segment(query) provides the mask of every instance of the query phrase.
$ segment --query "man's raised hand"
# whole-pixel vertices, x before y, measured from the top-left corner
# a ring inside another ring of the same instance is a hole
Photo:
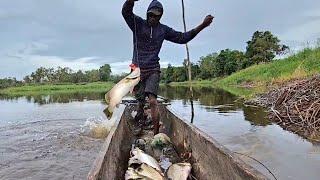
[[[210,26],[210,25],[213,21],[214,17],[211,15],[207,15],[204,20],[202,24],[205,28],[206,27]]]

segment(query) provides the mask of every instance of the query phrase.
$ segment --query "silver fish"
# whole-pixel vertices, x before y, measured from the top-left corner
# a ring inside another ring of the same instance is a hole
[[[162,147],[167,145],[171,144],[171,140],[170,139],[167,135],[163,133],[158,133],[160,134],[155,135],[153,139],[151,144],[153,148],[154,147],[160,147],[158,146]],[[161,149],[163,148],[159,148]]]
[[[129,159],[129,166],[131,166],[133,164],[145,164],[155,169],[159,172],[161,172],[161,169],[158,162],[155,159],[138,148],[136,148],[130,152],[134,156]]]
[[[110,91],[105,94],[105,99],[108,105],[107,110],[106,108],[104,112],[106,113],[108,119],[110,119],[112,117],[114,109],[119,105],[123,97],[127,95],[130,91],[132,92],[134,87],[139,83],[140,79],[140,68],[135,68],[135,70],[133,71],[126,77],[117,83]]]
[[[164,178],[158,171],[151,167],[145,164],[141,164],[138,168],[134,169],[130,167],[128,169],[126,172],[125,176],[125,180],[160,180],[164,180]]]
[[[178,163],[170,166],[167,172],[167,176],[169,179],[176,180],[187,180],[188,176],[190,175],[191,171],[192,168],[190,163]]]
[[[140,179],[145,180],[143,179],[147,180],[147,178],[143,176],[138,174],[133,168],[129,167],[125,174],[125,180],[133,180],[138,179],[142,180]]]
[[[142,176],[146,177],[153,180],[164,180],[163,174],[162,176],[157,170],[156,170],[150,166],[146,165],[147,164],[143,164],[137,169],[136,170],[137,174],[141,175]]]

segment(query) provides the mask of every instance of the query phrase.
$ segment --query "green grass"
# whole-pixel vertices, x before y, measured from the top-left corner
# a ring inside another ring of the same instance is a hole
[[[274,62],[266,64],[255,65],[248,68],[235,73],[227,77],[216,82],[220,86],[234,86],[251,85],[256,87],[282,84],[292,80],[305,78],[316,74],[320,73],[320,48],[315,49],[305,49],[297,54],[284,59],[279,60],[275,60]]]
[[[111,89],[114,84],[110,82],[94,82],[96,83],[78,84],[62,84],[56,85],[52,84],[34,85],[27,85],[19,87],[13,87],[0,90],[0,94],[9,95],[34,95],[45,94],[66,93],[87,92],[105,92]]]
[[[199,81],[192,81],[191,85],[197,87],[208,86],[212,86],[214,85],[213,81],[214,82],[213,80],[203,80]],[[190,83],[187,81],[183,82],[173,82],[169,83],[169,86],[190,86]]]
[[[312,49],[307,48],[300,52],[287,58],[279,60],[276,60],[270,63],[266,64],[255,65],[248,68],[235,73],[227,77],[218,79],[198,81],[193,81],[192,86],[198,87],[205,86],[209,86],[218,87],[230,92],[231,93],[236,95],[241,96],[247,99],[252,97],[257,94],[266,92],[271,87],[276,87],[280,85],[293,80],[306,78],[313,75],[320,73],[320,48]],[[189,82],[175,82],[168,84],[171,86],[189,86]]]

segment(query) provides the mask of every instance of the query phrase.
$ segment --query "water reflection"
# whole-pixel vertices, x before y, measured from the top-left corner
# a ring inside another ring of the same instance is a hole
[[[201,104],[209,106],[234,103],[233,102],[237,99],[237,97],[221,89],[219,89],[208,87],[193,87],[193,100],[202,102],[201,103]],[[188,87],[179,87],[161,86],[160,89],[160,94],[165,97],[172,100],[180,99],[185,101],[186,103],[191,96],[191,95]]]
[[[103,100],[104,98],[104,93],[84,93],[78,92],[76,93],[62,93],[46,95],[42,95],[22,96],[14,96],[4,95],[0,95],[0,100],[17,100],[22,97],[23,97],[30,103],[35,103],[41,105],[56,103],[68,103],[76,101],[80,101],[81,102],[91,100]]]
[[[223,90],[207,87],[200,88],[194,87],[192,100],[189,87],[172,87],[160,86],[160,95],[166,98],[170,99],[171,106],[182,116],[188,119],[192,118],[191,107],[193,103],[195,115],[193,124],[213,137],[219,142],[231,150],[243,153],[252,156],[265,164],[274,172],[279,179],[319,179],[320,150],[319,145],[313,144],[292,133],[285,130],[267,120],[265,109],[258,107],[244,105],[241,99]],[[104,95],[100,93],[73,93],[71,94],[56,94],[44,96],[43,95],[22,97],[6,96],[0,96],[0,110],[1,118],[0,122],[4,125],[1,130],[1,123],[0,126],[0,138],[6,140],[0,142],[0,159],[4,159],[10,162],[12,158],[7,154],[6,149],[1,149],[20,138],[24,137],[29,133],[24,130],[17,132],[20,129],[13,125],[11,136],[11,141],[7,136],[12,124],[17,124],[27,129],[34,130],[35,128],[27,125],[23,126],[23,122],[39,122],[44,123],[43,127],[51,129],[55,133],[55,129],[60,131],[61,127],[69,127],[74,131],[73,127],[79,127],[79,124],[75,125],[73,119],[86,119],[93,116],[96,117],[103,115],[104,103]],[[244,157],[244,160],[268,176],[270,174],[256,162],[251,162]],[[73,133],[72,136],[65,136],[67,140],[67,145],[75,140]],[[54,121],[45,121],[43,120],[61,119],[61,126]],[[48,132],[48,129],[43,130],[42,126],[38,125],[42,133]],[[0,168],[0,179],[4,173],[3,168]],[[26,148],[33,147],[33,144],[27,144]],[[85,172],[81,168],[71,165],[77,169]],[[87,154],[81,154],[80,157],[87,157]],[[27,153],[24,157],[33,157]],[[78,166],[84,163],[75,162]],[[13,172],[12,168],[5,172]],[[25,163],[20,166],[28,167]],[[84,124],[84,120],[77,123]],[[93,158],[94,153],[89,152]],[[24,139],[21,139],[21,143],[24,143]],[[18,173],[6,174],[10,175],[14,175]],[[69,174],[70,170],[64,171]],[[16,147],[22,146],[18,143]],[[47,172],[46,169],[40,172]],[[1,155],[6,155],[5,159]],[[41,105],[36,107],[34,104]],[[52,123],[47,125],[45,122]],[[86,143],[83,143],[85,148]],[[26,142],[31,141],[27,139]]]
[[[208,112],[217,112],[223,114],[231,113],[239,111],[243,111],[245,118],[245,120],[249,121],[252,125],[263,126],[269,125],[271,123],[266,117],[267,114],[263,108],[259,107],[249,106],[245,106],[240,98],[224,90],[216,88],[208,87],[193,87],[193,98],[191,99],[192,96],[188,87],[180,87],[160,86],[160,95],[165,97],[171,100],[182,100],[183,105],[187,105],[188,103],[192,106],[195,101],[204,109]],[[190,111],[192,121],[193,123],[192,111]],[[193,112],[196,114],[198,112]]]
[[[181,100],[183,105],[191,104],[190,112],[191,116],[190,120],[193,124],[192,108],[194,103],[198,104],[204,109],[208,112],[229,113],[235,112],[240,110],[244,112],[245,120],[249,121],[252,125],[265,126],[271,123],[266,117],[266,113],[263,108],[257,107],[245,106],[242,101],[238,99],[238,97],[224,90],[210,87],[193,87],[191,94],[189,87],[180,87],[160,86],[160,95],[170,100],[169,102],[173,100]],[[104,93],[84,93],[79,92],[75,93],[64,93],[45,95],[41,95],[25,96],[24,98],[30,103],[35,103],[41,105],[56,103],[68,103],[77,101],[80,102],[91,100],[99,100],[104,104]],[[23,96],[16,96],[0,95],[0,100],[17,100]]]

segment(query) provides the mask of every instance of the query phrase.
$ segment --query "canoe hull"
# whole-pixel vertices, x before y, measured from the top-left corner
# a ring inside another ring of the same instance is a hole
[[[236,180],[247,179],[267,179],[267,177],[245,163],[230,151],[221,145],[211,137],[194,126],[181,118],[180,116],[171,109],[166,106],[162,105],[159,108],[164,131],[170,137],[172,142],[175,146],[178,153],[191,152],[192,174],[198,179],[223,179],[227,180],[234,179]],[[88,175],[88,179],[92,180],[105,179],[124,179],[124,175],[126,170],[132,143],[135,138],[130,129],[128,123],[128,119],[131,118],[131,112],[136,107],[128,106],[123,110],[121,118],[117,121],[115,126],[111,131],[106,140],[101,151]]]
[[[166,132],[165,132],[171,139],[176,148],[179,153],[183,153],[189,150],[192,154],[191,160],[192,166],[192,171],[193,175],[199,179],[223,179],[227,180],[234,179],[267,179],[266,177],[256,170],[242,161],[237,156],[220,144],[215,140],[207,134],[200,130],[190,123],[189,123],[181,117],[171,109],[166,107],[161,107],[160,110],[162,119],[161,119],[164,124]]]
[[[129,112],[127,108],[122,110],[122,114],[121,119],[117,120],[115,126],[111,130],[107,138],[104,143],[102,148],[91,169],[88,175],[88,179],[93,180],[102,180],[106,179],[123,180],[127,167],[127,163],[129,158],[131,147],[132,142],[134,138],[126,122],[127,117],[129,117]]]

